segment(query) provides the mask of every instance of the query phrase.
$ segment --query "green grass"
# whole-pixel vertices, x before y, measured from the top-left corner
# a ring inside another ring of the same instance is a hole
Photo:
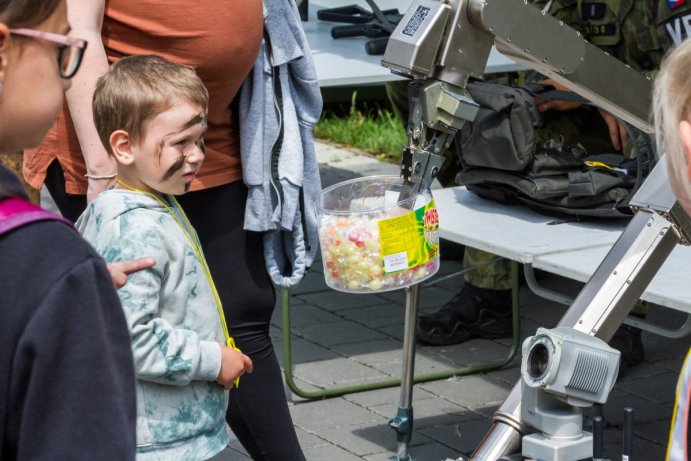
[[[401,152],[407,140],[404,123],[392,108],[378,104],[371,107],[366,103],[357,103],[357,92],[353,92],[350,107],[345,111],[326,107],[321,119],[314,128],[314,134],[315,138],[356,148],[372,154],[381,159],[395,163],[400,162]]]

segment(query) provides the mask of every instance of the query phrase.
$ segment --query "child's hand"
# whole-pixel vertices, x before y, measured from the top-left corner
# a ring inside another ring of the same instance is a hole
[[[221,352],[222,356],[221,369],[216,381],[217,382],[227,389],[231,389],[236,378],[243,375],[245,372],[252,373],[253,365],[251,359],[243,353],[221,345]]]

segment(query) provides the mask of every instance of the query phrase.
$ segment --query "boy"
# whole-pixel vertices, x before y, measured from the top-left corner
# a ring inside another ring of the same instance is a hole
[[[204,158],[203,134],[206,128],[208,92],[192,68],[172,63],[157,55],[127,57],[120,60],[98,81],[93,98],[94,121],[102,143],[117,162],[116,186],[100,195],[88,207],[77,223],[77,228],[108,262],[130,259],[135,255],[146,254],[154,257],[156,264],[152,269],[133,274],[119,293],[130,331],[137,379],[137,460],[207,460],[227,448],[229,439],[224,418],[227,405],[226,391],[241,374],[252,371],[251,359],[237,350],[227,332],[220,302],[195,233],[173,195],[186,193]]]

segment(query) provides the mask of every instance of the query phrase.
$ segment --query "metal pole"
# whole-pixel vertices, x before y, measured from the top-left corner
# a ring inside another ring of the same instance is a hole
[[[404,329],[403,356],[400,401],[400,405],[395,416],[389,422],[389,426],[396,431],[397,439],[397,456],[391,459],[398,461],[412,461],[408,453],[408,445],[412,437],[413,425],[413,418],[412,395],[414,380],[414,372],[416,331],[415,332],[420,290],[419,283],[406,288],[406,305]]]
[[[634,434],[633,436],[634,415],[633,408],[627,406],[624,410],[623,437],[622,456],[622,461],[633,461],[633,442]]]
[[[401,402],[401,406],[411,406],[412,402],[412,391],[415,359],[416,329],[416,321],[420,295],[420,287],[418,283],[406,288],[406,308],[404,326],[403,361],[402,367]]]

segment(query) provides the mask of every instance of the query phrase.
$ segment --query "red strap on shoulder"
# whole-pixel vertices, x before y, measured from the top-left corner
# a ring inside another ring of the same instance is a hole
[[[61,216],[43,209],[23,199],[17,198],[10,198],[0,202],[0,234],[2,234],[16,228],[33,222],[47,220],[54,220],[62,222],[74,228],[72,223]]]

